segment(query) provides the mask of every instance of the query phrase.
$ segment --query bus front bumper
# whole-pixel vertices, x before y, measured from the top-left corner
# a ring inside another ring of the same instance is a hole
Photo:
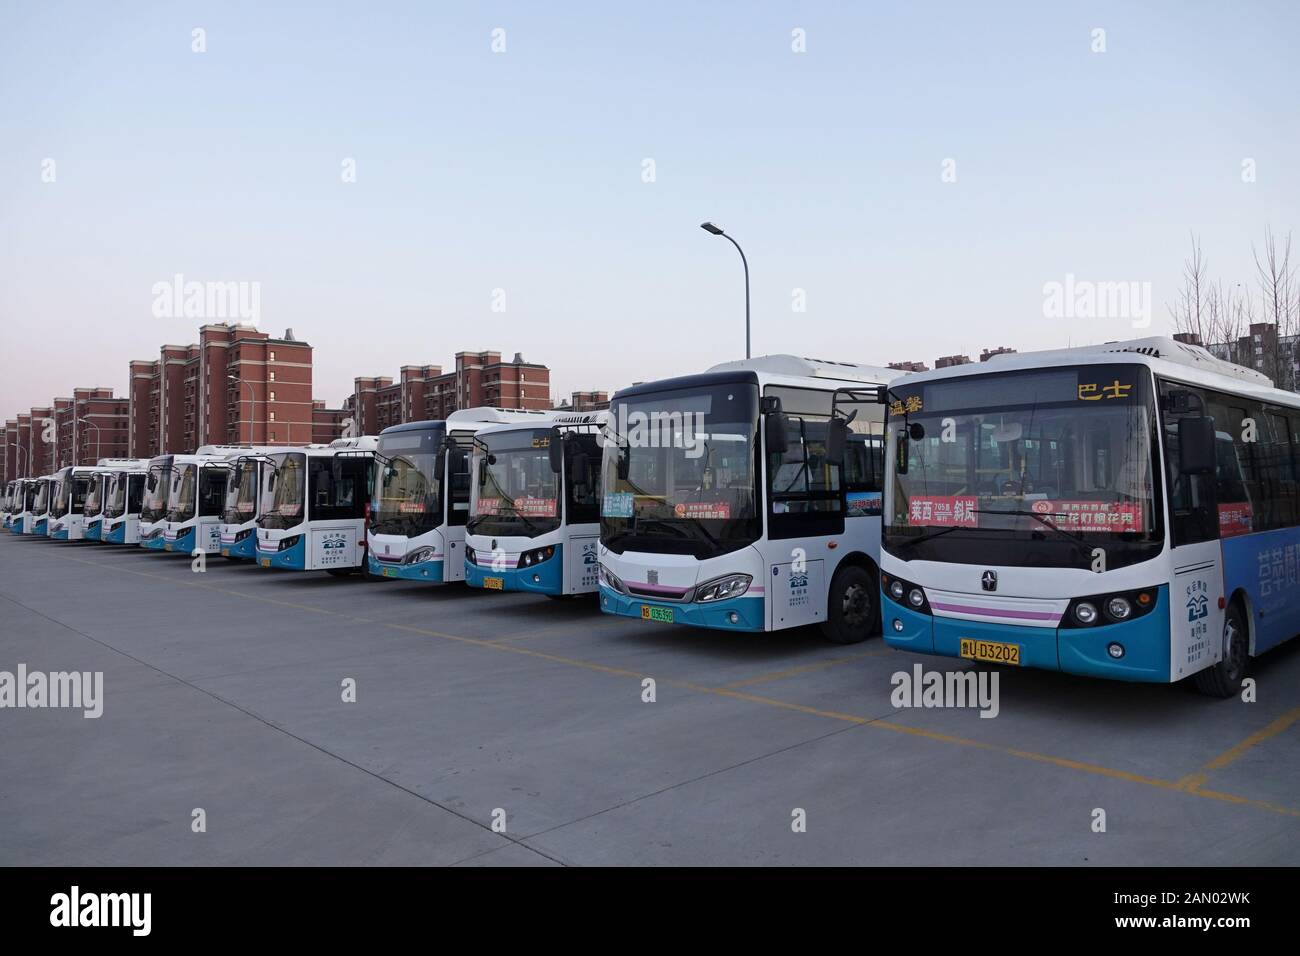
[[[162,551],[165,543],[164,539],[163,532],[160,530],[151,537],[147,538],[142,537],[138,543],[142,547],[151,550]]]
[[[373,576],[389,579],[412,580],[427,583],[443,583],[445,579],[444,566],[445,561],[442,557],[408,564],[407,563],[383,561],[377,559],[367,550],[367,565],[369,573]]]
[[[240,539],[228,543],[223,540],[220,551],[224,557],[245,560],[251,560],[256,558],[256,537],[255,532],[250,532]]]
[[[292,546],[284,550],[268,551],[257,545],[256,554],[258,566],[265,568],[276,568],[301,571],[305,569],[305,536],[299,534],[299,540]]]
[[[711,603],[690,603],[658,602],[619,593],[601,583],[599,589],[601,610],[606,613],[645,620],[707,628],[751,632],[763,632],[765,623],[764,595],[745,595]]]
[[[467,561],[465,567],[465,581],[471,587],[491,590],[524,592],[557,595],[563,593],[563,577],[562,546],[556,545],[553,557],[532,566],[508,568],[498,570]]]
[[[102,522],[99,518],[88,522],[86,528],[84,537],[88,540],[99,541],[101,537]]]
[[[123,519],[114,524],[109,525],[103,538],[107,543],[122,544],[126,544],[126,521]]]
[[[1170,679],[1170,618],[1167,586],[1158,588],[1156,607],[1132,621],[1078,628],[1041,627],[980,622],[948,617],[932,616],[897,603],[882,589],[881,598],[883,635],[886,645],[902,650],[960,658],[960,641],[965,638],[1018,646],[1021,666],[1126,681],[1168,683]],[[1122,649],[1122,657],[1111,656],[1112,644]]]
[[[167,539],[164,531],[163,546],[163,550],[170,552],[179,552],[189,555],[194,548],[195,534],[195,528],[189,528],[183,533],[172,539]]]

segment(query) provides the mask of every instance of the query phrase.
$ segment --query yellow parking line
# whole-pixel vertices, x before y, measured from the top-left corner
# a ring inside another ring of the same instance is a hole
[[[869,657],[891,653],[888,649],[868,651],[846,657],[828,659],[779,671],[763,674],[730,683],[723,686],[733,689],[770,682],[814,672],[838,665]]]
[[[1206,764],[1198,771],[1187,775],[1178,782],[1179,788],[1190,791],[1197,791],[1209,779],[1209,775],[1230,765],[1255,746],[1283,732],[1300,719],[1300,708],[1294,708],[1222,753]]]
[[[871,726],[941,742],[999,753],[1011,757],[1166,790],[1300,818],[1300,810],[1222,792],[1199,789],[1199,784],[1186,782],[1196,774],[1177,781],[1169,781],[1097,765],[957,736],[849,713],[825,710],[723,687],[711,687],[575,658],[552,654],[527,648],[391,622],[377,622],[386,627],[585,669],[614,676],[641,679],[651,677],[659,684],[740,700],[861,726]],[[1208,763],[1205,768],[1226,766],[1255,744],[1280,732],[1300,717],[1299,707]],[[228,589],[196,581],[183,581],[188,585],[241,597],[331,615],[357,623],[363,619],[323,609]],[[176,583],[174,578],[123,568],[113,569]],[[68,556],[68,560],[104,567],[101,563]]]

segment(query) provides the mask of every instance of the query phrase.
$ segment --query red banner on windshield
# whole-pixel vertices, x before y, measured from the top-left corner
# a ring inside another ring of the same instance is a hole
[[[973,496],[912,496],[909,501],[909,521],[912,525],[977,527],[977,499]]]
[[[1031,511],[1041,515],[1058,527],[1068,530],[1106,532],[1144,532],[1144,508],[1140,503],[1130,502],[1068,501],[1036,500],[1030,504]]]

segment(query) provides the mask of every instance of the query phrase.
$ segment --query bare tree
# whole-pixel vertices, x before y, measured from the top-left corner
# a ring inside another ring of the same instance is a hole
[[[1209,284],[1206,265],[1198,238],[1192,233],[1191,238],[1191,256],[1184,261],[1184,284],[1176,303],[1169,307],[1177,332],[1196,334],[1202,343],[1208,345],[1212,340],[1212,330],[1206,326],[1206,297]]]
[[[1260,309],[1261,321],[1274,327],[1261,334],[1263,369],[1280,387],[1294,388],[1295,336],[1300,330],[1300,285],[1297,281],[1297,270],[1291,261],[1291,236],[1289,232],[1281,244],[1270,228],[1265,234],[1262,251],[1252,247],[1261,297]]]

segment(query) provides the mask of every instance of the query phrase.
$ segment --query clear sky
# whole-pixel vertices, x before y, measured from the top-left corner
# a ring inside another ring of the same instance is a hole
[[[498,349],[550,365],[558,394],[686,373],[743,355],[743,274],[734,248],[697,228],[705,218],[720,223],[744,245],[752,269],[754,353],[785,352],[878,364],[1009,345],[1022,349],[1166,333],[1191,230],[1199,233],[1213,273],[1249,279],[1251,240],[1300,227],[1299,5],[1294,3],[699,3],[301,2],[0,2],[0,6],[0,415],[7,417],[82,385],[126,386],[128,359],[157,357],[159,344],[195,341],[198,320],[153,315],[153,285],[180,272],[187,280],[260,282],[261,328],[279,334],[286,326],[315,346],[315,396],[337,406],[357,375],[396,374],[400,364],[451,364],[456,350]],[[1045,318],[1043,285],[1071,274],[1082,280],[1150,282],[1152,329],[1134,332],[1128,319]],[[205,30],[206,53],[192,52],[194,28]],[[344,160],[355,160],[356,182],[343,182]],[[495,29],[504,29],[505,52],[492,52]],[[1243,182],[1244,159],[1254,160],[1255,182]]]

